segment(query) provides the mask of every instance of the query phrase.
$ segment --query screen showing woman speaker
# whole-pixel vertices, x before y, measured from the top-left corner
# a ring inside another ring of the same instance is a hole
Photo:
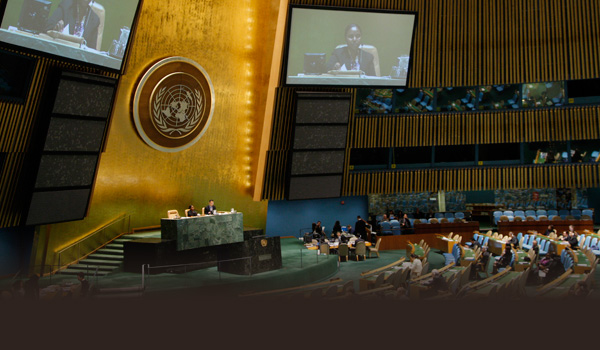
[[[7,0],[0,4],[0,11],[2,18],[0,25],[0,42],[65,59],[120,72],[127,51],[141,0]]]
[[[284,66],[287,85],[331,85],[354,86],[406,86],[411,64],[411,50],[416,19],[416,13],[343,8],[291,6],[289,13],[287,47]]]

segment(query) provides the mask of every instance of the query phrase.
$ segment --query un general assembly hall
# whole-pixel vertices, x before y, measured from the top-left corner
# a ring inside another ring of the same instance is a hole
[[[183,297],[198,301],[217,296],[232,300],[430,302],[479,301],[589,301],[600,296],[597,267],[600,245],[600,137],[600,7],[596,0],[239,0],[207,1],[147,0],[0,0],[0,304],[86,300],[92,302]]]

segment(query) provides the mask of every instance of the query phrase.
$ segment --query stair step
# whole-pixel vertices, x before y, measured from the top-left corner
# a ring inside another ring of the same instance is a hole
[[[106,254],[121,255],[124,253],[123,249],[119,249],[101,248],[103,249],[99,249],[97,252],[101,254]]]
[[[114,249],[123,250],[124,246],[123,243],[110,243],[105,246],[105,248],[112,249]]]
[[[66,269],[61,271],[60,274],[65,275],[76,275],[80,272],[82,272],[85,274],[89,275],[93,275],[95,272],[95,270],[91,271],[90,270],[75,268],[68,268]],[[107,274],[112,271],[99,270],[98,272],[98,276],[102,276],[107,275]]]
[[[86,265],[109,265],[116,266],[121,265],[122,261],[114,259],[88,259],[90,258],[79,261],[79,264]]]
[[[139,238],[135,237],[129,237],[127,238],[119,238],[114,240],[113,242],[116,243],[122,243],[137,239]]]
[[[87,258],[94,259],[102,259],[119,260],[123,260],[124,258],[124,256],[123,255],[105,254],[96,253],[89,255],[89,257]]]
[[[97,267],[100,272],[100,270],[105,271],[112,271],[118,268],[118,266],[102,265],[90,265],[84,264],[78,263],[80,264],[75,264],[71,265],[68,269],[72,267],[72,268],[91,271],[95,271]]]

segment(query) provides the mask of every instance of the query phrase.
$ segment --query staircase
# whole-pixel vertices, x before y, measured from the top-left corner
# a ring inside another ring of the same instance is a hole
[[[124,242],[140,238],[140,236],[135,234],[131,234],[129,235],[123,235],[119,238],[81,260],[77,264],[69,265],[66,269],[61,271],[60,274],[71,275],[75,275],[81,272],[85,273],[88,277],[94,275],[97,269],[98,276],[104,276],[112,272],[118,271],[123,266],[124,253],[123,246]]]

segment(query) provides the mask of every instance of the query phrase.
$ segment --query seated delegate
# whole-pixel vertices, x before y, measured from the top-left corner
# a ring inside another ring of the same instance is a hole
[[[66,34],[82,37],[85,41],[85,45],[90,48],[97,49],[98,30],[100,22],[98,15],[94,12],[89,4],[89,0],[62,0],[47,22],[46,31],[54,30]]]
[[[198,216],[198,212],[195,209],[194,205],[190,205],[188,208],[187,216],[190,217]]]
[[[374,64],[374,56],[360,48],[361,44],[362,30],[357,24],[350,24],[345,29],[345,34],[346,46],[336,48],[332,53],[330,58],[327,63],[327,69],[330,70],[353,71],[363,71],[368,76],[376,76]]]

